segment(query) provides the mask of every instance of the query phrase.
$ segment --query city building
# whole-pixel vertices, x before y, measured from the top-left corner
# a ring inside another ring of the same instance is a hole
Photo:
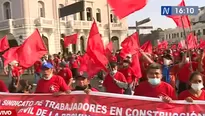
[[[183,28],[180,28],[176,27],[178,28],[168,29],[164,30],[164,36],[165,40],[169,41],[171,43],[176,43],[183,39],[185,39],[185,35],[186,35],[191,32],[195,33],[193,34],[195,35],[200,39],[205,39],[205,7],[201,7],[199,11],[199,14],[195,16],[189,16],[190,21],[192,25],[192,30],[188,29],[183,30]]]
[[[123,41],[123,39],[127,37],[127,32],[128,28],[126,18],[122,20],[118,20],[114,14],[113,15],[112,8],[108,7],[107,0],[84,0],[85,2],[84,12],[77,13],[73,15],[67,16],[59,19],[59,11],[58,9],[76,2],[81,0],[0,0],[0,37],[3,37],[4,35],[8,35],[9,43],[13,46],[20,45],[37,27],[41,34],[45,44],[48,49],[50,54],[61,52],[73,51],[71,52],[84,51],[86,48],[86,44],[90,29],[94,18],[97,23],[99,31],[102,36],[103,41],[105,45],[112,40],[116,50],[119,48],[119,44]],[[71,45],[68,49],[63,46],[63,36],[74,34],[72,33],[78,33],[79,37],[76,45]]]

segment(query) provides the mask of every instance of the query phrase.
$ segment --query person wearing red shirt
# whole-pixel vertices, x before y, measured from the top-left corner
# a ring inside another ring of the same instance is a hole
[[[7,87],[3,81],[1,79],[0,82],[0,92],[9,92],[8,88]]]
[[[78,74],[78,70],[79,66],[78,62],[79,63],[76,56],[74,56],[71,61],[71,66],[72,72],[74,79]]]
[[[12,81],[12,83],[16,88],[19,84],[20,78],[22,71],[22,67],[18,66],[19,65],[17,61],[12,67],[12,78],[13,76]]]
[[[170,102],[173,100],[171,99],[176,99],[175,89],[169,84],[165,82],[161,81],[162,77],[162,68],[160,64],[159,64],[154,63],[150,65],[147,70],[147,75],[148,81],[141,82],[135,89],[134,95],[141,96],[151,97],[160,98],[165,102]]]
[[[55,56],[53,62],[54,60],[54,65],[56,72],[58,72],[60,61],[60,60],[57,55]]]
[[[34,64],[34,72],[35,84],[37,84],[41,76],[41,66],[42,64],[40,60],[38,62],[37,60]]]
[[[35,93],[54,93],[54,95],[69,94],[71,92],[69,88],[62,77],[53,74],[53,65],[49,63],[46,63],[42,64],[42,77],[38,82]]]
[[[79,72],[78,76],[76,78],[76,83],[75,81],[76,85],[76,87],[72,90],[75,91],[82,91],[82,90],[87,93],[92,92],[90,91],[95,91],[95,92],[99,90],[96,89],[91,87],[90,82],[88,78],[89,78],[88,74],[85,72]]]
[[[111,93],[125,94],[124,93],[126,88],[127,90],[128,86],[125,76],[122,73],[117,71],[118,69],[117,64],[116,62],[112,62],[111,64],[110,62],[111,70],[112,70],[105,78],[104,82],[103,83],[104,88],[105,86],[105,91]]]
[[[189,89],[184,91],[179,94],[178,99],[181,100],[186,100],[188,102],[193,102],[193,100],[205,100],[205,90],[202,90],[203,87],[204,89],[202,76],[199,72],[195,72],[193,73],[192,73],[189,80],[190,86],[190,88]]]
[[[127,90],[126,88],[125,94],[132,95],[132,91],[134,86],[135,88],[136,80],[136,76],[135,78],[133,70],[130,66],[130,63],[132,63],[128,60],[124,60],[123,63],[123,68],[122,68],[118,71],[121,72],[125,77],[129,87],[128,88]]]
[[[61,62],[60,65],[61,68],[59,72],[58,73],[59,76],[63,77],[63,78],[68,86],[70,87],[72,83],[73,79],[72,73],[70,69],[69,68],[68,64],[64,63],[66,62]]]

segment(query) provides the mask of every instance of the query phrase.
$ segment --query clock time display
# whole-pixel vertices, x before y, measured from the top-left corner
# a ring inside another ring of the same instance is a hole
[[[161,15],[197,15],[199,12],[199,7],[197,6],[162,6],[161,9]]]

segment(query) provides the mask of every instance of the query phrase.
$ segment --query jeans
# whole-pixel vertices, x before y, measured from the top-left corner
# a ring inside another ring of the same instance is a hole
[[[37,84],[41,77],[41,73],[36,73],[34,74],[35,82],[34,80],[35,84]]]

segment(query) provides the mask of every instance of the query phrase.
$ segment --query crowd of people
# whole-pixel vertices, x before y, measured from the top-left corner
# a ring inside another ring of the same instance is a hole
[[[120,57],[120,50],[116,51],[109,59],[109,68],[110,72],[106,72],[100,71],[94,78],[100,78],[99,87],[103,87],[105,92],[119,94],[142,96],[159,98],[166,102],[170,102],[173,100],[185,100],[188,102],[192,102],[195,100],[205,100],[204,81],[205,67],[205,63],[204,52],[202,49],[184,50],[171,49],[165,50],[157,50],[153,49],[153,54],[146,53],[139,48],[140,64],[142,76],[140,77],[136,77],[131,66],[132,64],[132,55],[129,55],[125,58]],[[9,64],[9,66],[5,67],[5,72],[11,80],[8,89],[2,80],[0,83],[0,92],[23,93],[52,93],[55,95],[69,94],[73,91],[83,91],[87,93],[93,91],[97,92],[100,91],[92,87],[90,81],[92,78],[84,71],[79,71],[78,69],[80,64],[79,60],[82,55],[79,51],[77,54],[71,54],[66,57],[62,57],[61,53],[52,55],[45,56],[37,61],[34,65],[34,73],[35,83],[33,84],[28,82],[27,80],[21,79],[21,75],[22,75],[24,71],[18,64],[18,62],[14,61]],[[35,92],[32,92],[32,87],[36,86]]]

